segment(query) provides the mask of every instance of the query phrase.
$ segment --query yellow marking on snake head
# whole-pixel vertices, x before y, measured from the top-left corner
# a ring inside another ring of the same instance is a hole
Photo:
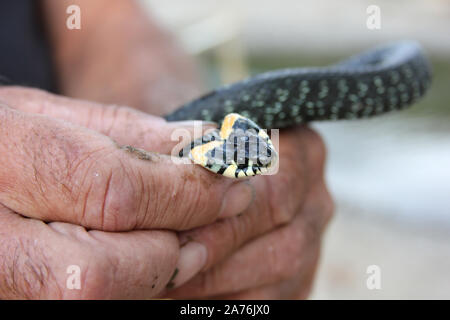
[[[240,115],[235,113],[230,113],[225,117],[220,130],[220,134],[221,138],[225,140],[226,139],[228,138],[233,130],[233,126],[237,119],[242,118],[244,118]]]
[[[211,142],[197,146],[191,149],[189,156],[190,157],[192,161],[203,166],[206,166],[208,159],[206,155],[207,153],[217,147],[221,146],[224,143],[221,141],[211,141]]]
[[[235,178],[235,173],[237,169],[237,165],[236,165],[233,160],[233,163],[229,165],[225,171],[223,173],[224,176],[230,178]]]
[[[236,113],[233,113],[226,116],[220,129],[215,131],[213,136],[208,135],[203,138],[193,142],[189,154],[189,158],[194,162],[215,173],[221,174],[230,178],[245,178],[260,174],[266,173],[278,161],[278,155],[267,133],[250,120]],[[266,154],[262,153],[266,147],[271,150]]]

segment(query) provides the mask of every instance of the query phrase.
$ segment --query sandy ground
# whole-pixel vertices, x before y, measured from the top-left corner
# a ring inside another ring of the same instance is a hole
[[[394,221],[390,218],[361,214],[344,205],[338,204],[339,208],[326,233],[322,254],[321,263],[311,299],[450,299],[450,242],[448,225],[437,227],[432,225],[416,224],[407,224],[401,220]],[[366,284],[366,280],[369,275],[366,272],[367,266],[376,264],[381,268],[381,290],[368,290]]]

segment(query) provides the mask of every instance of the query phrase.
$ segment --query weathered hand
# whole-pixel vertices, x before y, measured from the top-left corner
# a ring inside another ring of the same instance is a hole
[[[305,126],[283,131],[280,135],[280,166],[278,174],[270,176],[260,176],[249,180],[255,192],[254,200],[248,209],[239,216],[221,220],[210,225],[181,233],[182,242],[196,241],[205,244],[208,249],[208,260],[203,272],[184,285],[167,293],[169,297],[180,298],[202,298],[279,299],[306,298],[310,290],[318,260],[322,233],[333,211],[333,204],[325,186],[323,174],[325,155],[325,148],[318,134]]]
[[[0,277],[0,298],[24,297],[37,298],[51,297],[116,298],[121,297],[132,298],[153,296],[165,287],[173,273],[178,268],[177,284],[184,282],[203,267],[207,254],[205,248],[198,244],[188,244],[179,251],[179,242],[172,231],[151,231],[155,229],[184,230],[211,223],[219,217],[233,216],[246,208],[251,200],[251,188],[244,184],[213,175],[195,165],[174,165],[168,156],[142,151],[136,147],[168,154],[175,143],[171,139],[171,132],[183,124],[168,123],[163,120],[124,107],[108,106],[60,97],[37,90],[17,87],[2,87],[0,91],[0,153],[2,161],[0,168],[0,251],[1,260]],[[73,263],[81,267],[82,291],[67,291],[65,283],[67,277],[66,268]],[[193,130],[192,124],[184,123],[186,130]]]

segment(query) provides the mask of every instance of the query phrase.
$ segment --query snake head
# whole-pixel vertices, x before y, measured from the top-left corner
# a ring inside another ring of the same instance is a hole
[[[201,138],[194,141],[189,145],[189,158],[195,163],[202,166],[211,171],[225,176],[231,178],[245,178],[268,172],[276,163],[278,159],[278,155],[267,133],[251,120],[235,113],[231,113],[225,117],[221,126],[220,130],[216,129]]]

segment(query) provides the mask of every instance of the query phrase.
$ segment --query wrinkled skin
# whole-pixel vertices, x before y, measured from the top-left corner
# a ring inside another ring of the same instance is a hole
[[[176,232],[209,224],[221,217],[234,216],[243,209],[226,199],[240,193],[243,203],[251,202],[251,192],[247,186],[210,174],[200,167],[190,164],[175,165],[168,156],[147,152],[137,148],[167,152],[176,144],[170,138],[173,131],[181,127],[193,133],[193,127],[187,123],[167,123],[163,119],[138,112],[126,107],[108,106],[56,96],[38,90],[16,87],[0,88],[0,126],[2,164],[0,173],[0,298],[148,298],[160,293],[169,282],[176,269],[178,269],[177,283],[185,282],[203,267],[207,253],[203,246],[191,244],[180,247]],[[68,290],[66,286],[67,269],[72,264],[81,268],[82,290]]]
[[[280,166],[278,174],[270,176],[259,176],[248,180],[254,190],[254,201],[241,215],[216,222],[212,225],[181,233],[181,241],[196,241],[206,244],[209,253],[207,263],[203,272],[183,286],[168,294],[176,298],[205,298],[209,297],[239,299],[305,299],[310,291],[318,261],[322,234],[333,212],[333,205],[324,183],[323,170],[325,150],[320,137],[306,126],[284,131],[280,135]]]
[[[304,126],[280,132],[280,166],[278,175],[256,177],[247,182],[241,183],[215,175],[198,166],[174,166],[164,154],[170,154],[175,143],[170,138],[173,131],[182,128],[193,134],[192,123],[167,123],[161,118],[116,105],[122,104],[158,115],[164,114],[198,94],[192,65],[161,30],[144,15],[134,1],[81,1],[43,0],[42,9],[49,32],[61,93],[70,97],[101,102],[97,103],[58,96],[26,88],[0,88],[0,154],[2,158],[0,173],[0,298],[84,298],[88,299],[169,297],[184,298],[306,298],[313,282],[323,231],[332,213],[332,203],[323,180],[324,144],[316,133]],[[82,29],[72,33],[64,28],[66,7],[71,4],[79,4],[83,13]],[[81,290],[67,290],[67,267],[73,263],[81,267]]]

